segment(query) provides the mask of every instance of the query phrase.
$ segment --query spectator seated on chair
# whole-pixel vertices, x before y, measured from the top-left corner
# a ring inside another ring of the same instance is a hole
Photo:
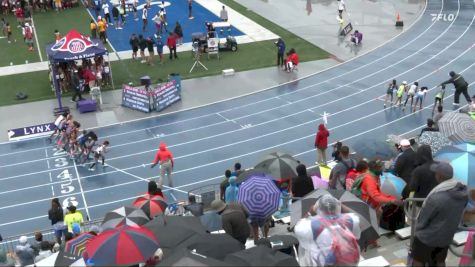
[[[292,48],[287,54],[286,64],[285,65],[285,69],[287,72],[291,72],[297,69],[297,67],[299,63],[299,58],[294,48]]]
[[[357,30],[355,30],[355,31],[351,36],[351,42],[355,45],[357,46],[358,45],[362,42],[363,36],[364,35]]]

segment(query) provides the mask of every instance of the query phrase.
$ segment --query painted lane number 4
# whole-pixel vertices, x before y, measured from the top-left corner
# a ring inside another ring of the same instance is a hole
[[[450,21],[450,22],[454,20],[455,19],[455,15],[453,14],[445,14],[439,13],[441,14],[431,14],[432,18],[432,21]]]

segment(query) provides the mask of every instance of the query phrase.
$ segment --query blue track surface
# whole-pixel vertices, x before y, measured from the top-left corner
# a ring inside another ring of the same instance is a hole
[[[173,32],[177,20],[182,26],[184,37],[183,42],[191,42],[191,34],[195,32],[206,32],[205,22],[212,22],[221,21],[218,17],[202,6],[193,1],[193,7],[192,12],[194,19],[188,19],[188,7],[187,0],[174,0],[172,1],[166,1],[166,8],[168,25],[167,30]],[[108,39],[116,51],[124,51],[131,50],[129,42],[130,36],[134,33],[138,35],[141,34],[145,37],[153,36],[156,32],[155,23],[151,20],[160,9],[158,4],[162,1],[151,1],[151,7],[148,11],[148,26],[145,32],[142,31],[142,9],[147,0],[138,0],[138,10],[137,14],[139,21],[134,20],[133,12],[127,12],[126,20],[123,29],[116,29],[111,25],[107,30]],[[226,31],[219,37],[224,37],[229,34],[237,37],[244,34],[234,27],[231,27],[231,32]],[[166,43],[167,34],[162,32],[162,39]],[[109,3],[112,21],[112,5],[110,1]],[[95,11],[90,8],[90,13],[94,15]],[[104,16],[103,11],[101,11],[101,15]]]
[[[100,128],[96,130],[102,140],[107,139],[113,144],[107,161],[111,166],[92,173],[57,154],[43,139],[0,145],[0,233],[6,236],[48,227],[47,211],[53,194],[61,199],[72,198],[79,203],[79,208],[92,219],[102,217],[106,211],[128,204],[138,195],[146,190],[146,179],[158,176],[158,170],[147,167],[154,157],[159,142],[166,142],[175,156],[175,195],[182,200],[186,192],[198,187],[219,182],[225,170],[238,161],[246,168],[255,164],[260,156],[276,150],[290,153],[309,165],[315,162],[316,155],[313,145],[317,125],[322,122],[321,114],[327,112],[331,114],[328,118],[331,143],[339,140],[350,145],[369,139],[385,140],[388,134],[414,136],[430,115],[435,92],[432,88],[447,78],[450,70],[462,73],[468,80],[475,76],[474,53],[475,34],[473,24],[475,17],[474,2],[470,0],[448,1],[430,0],[423,16],[410,30],[375,51],[308,78],[234,100],[164,116]],[[385,84],[393,78],[410,82],[416,81],[432,89],[425,100],[426,110],[414,113],[394,108],[383,109],[383,102],[377,99],[385,94]],[[455,21],[432,21],[430,14],[455,14]],[[451,108],[453,91],[449,88],[445,102],[446,108]]]

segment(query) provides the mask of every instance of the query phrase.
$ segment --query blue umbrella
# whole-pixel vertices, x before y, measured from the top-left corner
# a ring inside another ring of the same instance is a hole
[[[238,201],[246,208],[249,213],[249,218],[253,221],[261,222],[269,218],[272,214],[278,210],[281,194],[280,190],[275,184],[272,177],[268,176],[252,176],[243,182],[239,188]]]
[[[401,198],[402,192],[405,186],[406,186],[406,182],[401,178],[396,176],[391,173],[387,172],[385,172],[381,175],[380,179],[381,183],[381,191],[386,194],[394,196],[399,199]]]
[[[454,178],[467,185],[470,187],[475,185],[475,145],[470,144],[466,143],[461,143],[463,144],[459,144],[444,148],[438,152],[436,156],[436,160],[442,161],[446,161],[450,162],[454,170]]]

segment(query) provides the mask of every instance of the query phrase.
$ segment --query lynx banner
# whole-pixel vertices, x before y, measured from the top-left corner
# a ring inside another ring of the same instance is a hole
[[[7,131],[9,141],[19,140],[23,139],[49,135],[53,130],[54,132],[55,127],[54,123],[45,123],[45,124],[23,127],[24,128],[11,129]]]

